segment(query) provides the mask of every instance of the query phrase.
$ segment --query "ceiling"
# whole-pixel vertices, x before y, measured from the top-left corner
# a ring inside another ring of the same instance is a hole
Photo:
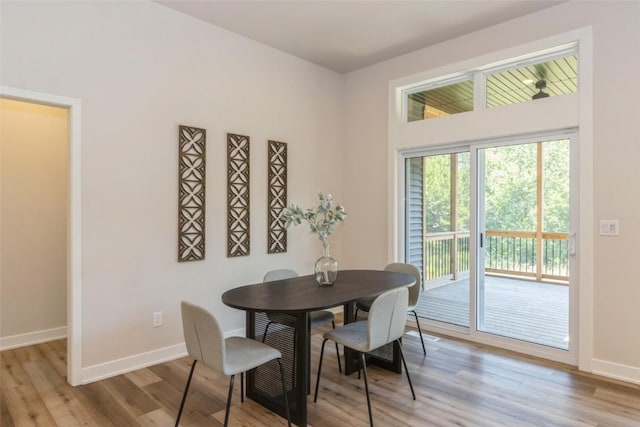
[[[229,1],[155,0],[157,3],[304,59],[340,73],[345,73],[383,61],[549,7],[562,3],[568,0],[380,0],[372,1],[291,0],[241,0]]]

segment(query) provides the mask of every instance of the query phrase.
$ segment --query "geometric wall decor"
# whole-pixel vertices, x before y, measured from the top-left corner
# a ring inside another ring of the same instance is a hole
[[[230,133],[227,136],[227,223],[228,227],[227,242],[227,257],[234,257],[248,255],[250,250],[250,219],[249,210],[250,204],[249,189],[249,159],[249,137]]]
[[[179,191],[178,258],[179,262],[202,260],[205,256],[205,178],[206,130],[198,128],[179,125]]]
[[[287,143],[268,140],[268,182],[267,186],[268,198],[268,243],[267,252],[271,254],[274,253],[283,253],[287,251],[287,231],[284,222],[280,219],[280,215],[287,206]]]

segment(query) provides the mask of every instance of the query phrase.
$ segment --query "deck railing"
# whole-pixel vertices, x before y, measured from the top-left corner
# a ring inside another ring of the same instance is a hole
[[[458,273],[469,271],[470,264],[469,248],[469,232],[442,232],[440,233],[430,233],[424,236],[425,251],[424,249],[425,257],[424,281],[449,276],[453,279],[457,278]]]
[[[485,255],[485,273],[529,277],[539,280],[569,281],[568,233],[546,233],[507,231],[486,230],[484,243]],[[444,233],[429,233],[424,237],[425,251],[425,280],[430,280],[447,277],[455,279],[458,274],[469,270],[469,232],[446,232]]]

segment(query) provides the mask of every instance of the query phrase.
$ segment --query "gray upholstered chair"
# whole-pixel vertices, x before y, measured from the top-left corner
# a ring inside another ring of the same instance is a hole
[[[228,425],[229,412],[233,389],[235,375],[240,372],[242,385],[244,382],[244,372],[276,359],[279,365],[286,410],[288,425],[291,426],[288,402],[280,351],[258,341],[242,337],[230,337],[225,339],[216,319],[210,312],[199,306],[183,301],[181,305],[184,338],[188,353],[194,359],[186,385],[175,424],[177,427],[183,410],[190,384],[197,361],[201,362],[206,366],[225,375],[230,376],[230,380],[226,408],[224,426]],[[244,390],[241,390],[241,401],[244,401]]]
[[[409,288],[408,305],[407,311],[413,313],[418,328],[424,355],[426,355],[426,349],[416,309],[422,290],[422,282],[420,272],[417,267],[411,264],[401,263],[391,263],[386,266],[384,270],[389,271],[402,273],[414,276],[416,281],[414,285]],[[358,311],[368,312],[372,302],[375,298],[363,298],[356,301],[356,309],[355,313],[357,318]]]
[[[294,328],[294,344],[295,342],[295,324],[296,320],[295,316],[284,313],[266,312],[268,320],[263,336],[262,342],[265,342],[269,327],[272,323],[284,325]],[[331,311],[325,310],[317,310],[309,313],[310,328],[313,329],[331,323],[335,330],[335,322],[334,315]],[[264,276],[263,281],[268,282],[298,277],[298,273],[290,269],[275,269],[267,272]],[[338,361],[339,371],[342,372],[338,344],[335,344],[337,357]]]
[[[404,367],[414,400],[416,399],[404,356],[400,339],[404,333],[408,300],[408,288],[398,288],[379,295],[371,304],[367,320],[353,322],[325,333],[322,345],[314,398],[315,403],[317,399],[324,349],[327,340],[331,340],[360,353],[360,364],[364,373],[365,388],[367,400],[370,424],[373,427],[373,420],[368,385],[365,353],[372,351],[391,342],[397,342]]]

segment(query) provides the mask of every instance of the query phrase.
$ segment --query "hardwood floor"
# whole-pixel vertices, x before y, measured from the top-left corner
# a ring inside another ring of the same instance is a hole
[[[374,420],[377,426],[571,426],[625,427],[640,426],[640,387],[579,372],[567,366],[447,338],[429,337],[425,358],[418,338],[411,333],[403,339],[405,352],[418,400],[412,401],[406,377],[373,367],[369,368]],[[1,352],[0,426],[172,426],[191,362],[188,357],[75,388],[66,384],[65,341],[61,340],[33,346]],[[368,426],[368,419],[363,384],[356,374],[348,377],[338,374],[334,352],[326,351],[318,403],[309,398],[309,424],[313,426]],[[180,425],[186,426],[212,426],[223,425],[228,379],[202,366],[198,365]],[[287,425],[285,420],[248,399],[241,403],[237,383],[231,413],[230,425],[265,427]],[[315,374],[322,330],[313,332],[312,387],[315,387]]]

